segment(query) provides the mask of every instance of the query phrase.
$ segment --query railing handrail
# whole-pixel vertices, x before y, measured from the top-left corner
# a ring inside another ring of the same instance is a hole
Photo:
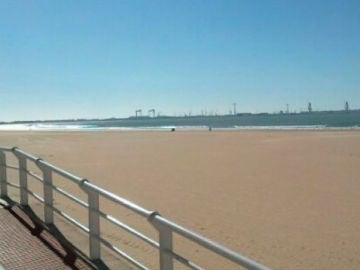
[[[175,253],[172,248],[172,234],[176,233],[231,261],[248,269],[253,270],[270,270],[269,268],[258,263],[211,240],[179,225],[163,217],[157,211],[150,211],[130,201],[104,189],[92,183],[88,180],[79,177],[53,165],[16,147],[0,147],[0,186],[1,196],[7,196],[7,186],[19,187],[21,195],[21,204],[27,204],[27,194],[31,195],[44,204],[45,218],[45,223],[53,223],[53,212],[54,212],[65,218],[70,222],[89,234],[89,239],[90,259],[101,259],[100,248],[100,243],[114,250],[120,250],[101,237],[100,232],[100,225],[99,218],[102,217],[122,228],[146,242],[159,249],[160,253],[160,270],[173,270],[173,259],[176,259],[193,269],[201,269],[197,265]],[[114,218],[101,211],[99,205],[99,195],[118,204],[147,219],[150,223],[159,233],[159,243],[151,239]],[[79,204],[89,209],[89,228],[88,228],[71,217],[54,207],[53,202],[52,190],[54,189],[69,199],[74,200],[75,197]],[[56,173],[76,183],[84,192],[88,194],[88,203],[84,202],[72,195],[52,184],[52,173]],[[31,176],[43,183],[44,193],[44,199],[27,188],[27,175]],[[19,169],[19,186],[8,181],[6,175],[6,168]],[[43,173],[43,178],[27,170],[26,163],[26,159],[34,162]],[[5,152],[12,152],[18,159],[19,163],[19,167],[6,164],[6,157]],[[121,251],[116,252],[143,270],[147,268]]]

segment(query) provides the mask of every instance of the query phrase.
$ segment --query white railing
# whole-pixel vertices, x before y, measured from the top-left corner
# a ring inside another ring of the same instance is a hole
[[[248,269],[255,270],[270,270],[270,269],[250,259],[216,243],[161,216],[155,211],[149,211],[129,201],[101,188],[87,180],[74,175],[47,162],[23,151],[16,147],[0,147],[0,193],[1,197],[8,197],[8,186],[19,189],[20,193],[20,204],[24,206],[28,206],[28,195],[30,195],[44,205],[44,218],[43,222],[46,224],[54,224],[54,212],[89,235],[89,259],[94,260],[101,259],[101,244],[110,249],[140,269],[148,269],[148,268],[102,237],[100,229],[100,218],[103,218],[153,247],[159,250],[159,264],[161,270],[174,270],[174,259],[191,269],[203,269],[189,260],[178,254],[173,249],[173,234],[175,233],[223,257],[224,258]],[[159,241],[154,240],[140,232],[123,223],[114,217],[102,211],[99,204],[99,198],[100,196],[114,202],[147,219],[150,224],[158,231]],[[82,224],[74,218],[65,213],[54,206],[53,191],[55,191],[72,201],[88,209],[88,227]],[[78,184],[79,188],[87,194],[87,203],[81,200],[53,184],[53,174],[57,174]],[[41,183],[43,187],[43,198],[28,188],[28,175]],[[19,185],[7,180],[7,169],[19,170]],[[27,169],[28,161],[33,162],[39,169],[42,173],[42,176],[36,174]],[[7,157],[6,153],[12,153],[16,158],[19,166],[7,164]]]

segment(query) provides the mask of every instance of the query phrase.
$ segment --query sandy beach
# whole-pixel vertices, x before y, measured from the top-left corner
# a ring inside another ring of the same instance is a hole
[[[15,146],[99,185],[150,210],[157,210],[164,216],[178,223],[274,269],[314,270],[323,269],[360,269],[360,131],[201,131],[163,132],[9,132],[2,131],[0,135],[0,146]],[[203,257],[203,251],[187,247],[188,243],[176,242],[174,246],[185,253],[193,253],[196,259],[213,269],[242,269],[226,266],[215,256]],[[154,257],[156,253],[122,238],[109,229],[108,236],[128,248],[137,256]],[[132,215],[126,214],[130,221],[137,222]],[[113,206],[109,205],[109,211],[118,212]]]

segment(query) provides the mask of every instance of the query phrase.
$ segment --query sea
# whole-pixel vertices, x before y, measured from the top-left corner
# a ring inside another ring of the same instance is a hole
[[[334,111],[303,113],[294,113],[272,114],[265,113],[257,114],[245,114],[214,116],[206,116],[162,117],[133,117],[121,119],[112,118],[108,119],[79,120],[35,121],[4,123],[0,124],[0,130],[19,131],[95,131],[118,130],[126,131],[141,130],[171,131],[180,130],[279,130],[313,130],[342,129],[360,130],[360,110],[354,110],[350,111]]]

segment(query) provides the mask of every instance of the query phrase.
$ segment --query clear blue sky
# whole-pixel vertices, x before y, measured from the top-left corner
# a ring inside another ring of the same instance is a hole
[[[134,110],[140,108],[146,111],[151,108],[168,115],[200,112],[205,109],[209,112],[228,113],[232,103],[237,102],[237,112],[273,112],[286,109],[286,104],[290,104],[290,110],[305,109],[307,102],[311,101],[314,109],[341,109],[347,99],[351,108],[360,108],[360,1],[333,0],[235,1],[205,1],[195,0],[161,1],[53,0],[35,1],[0,0],[0,121],[42,119],[124,117],[134,114]]]

